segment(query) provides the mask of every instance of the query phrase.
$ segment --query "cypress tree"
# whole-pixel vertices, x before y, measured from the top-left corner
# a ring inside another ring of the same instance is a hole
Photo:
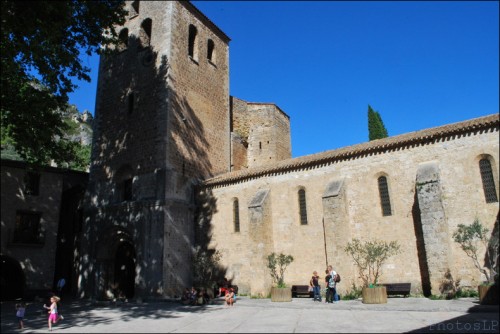
[[[381,117],[379,113],[376,110],[375,112],[369,104],[368,106],[368,123],[369,137],[369,141],[388,137],[388,133],[385,127]]]

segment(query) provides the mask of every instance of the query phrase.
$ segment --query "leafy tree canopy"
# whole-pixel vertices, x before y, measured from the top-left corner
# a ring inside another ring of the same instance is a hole
[[[368,123],[369,137],[369,141],[388,137],[388,133],[385,127],[381,117],[379,113],[376,110],[375,112],[369,104],[368,106]]]
[[[71,81],[74,79],[90,81],[90,68],[83,65],[80,59],[81,50],[88,55],[98,52],[104,47],[117,43],[117,36],[114,26],[124,24],[126,12],[123,1],[108,0],[92,1],[1,1],[1,39],[0,43],[2,72],[1,79],[1,116],[2,146],[7,141],[12,144],[22,159],[30,163],[43,165],[52,160],[59,164],[75,160],[78,154],[76,145],[65,139],[63,135],[68,128],[58,111],[67,107],[68,93],[72,92],[78,87]]]

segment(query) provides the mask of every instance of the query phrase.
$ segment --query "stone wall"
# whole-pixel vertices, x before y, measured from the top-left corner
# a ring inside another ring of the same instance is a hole
[[[224,264],[235,283],[244,288],[241,293],[266,295],[270,277],[264,268],[255,268],[255,252],[263,250],[282,252],[293,255],[295,259],[287,271],[285,279],[288,284],[307,284],[314,269],[323,275],[327,262],[343,276],[339,289],[343,294],[354,284],[360,286],[356,269],[350,257],[343,251],[345,244],[353,238],[364,240],[375,238],[388,241],[397,240],[402,246],[402,253],[389,259],[383,267],[381,282],[411,282],[413,293],[422,292],[422,282],[428,273],[423,272],[418,244],[423,241],[428,256],[427,263],[434,294],[437,283],[444,279],[443,270],[449,268],[454,278],[461,280],[463,286],[475,286],[483,279],[471,261],[452,239],[452,233],[459,224],[471,224],[476,217],[492,231],[498,211],[498,203],[486,203],[478,163],[480,157],[490,157],[493,165],[496,188],[498,194],[498,119],[496,126],[488,130],[477,130],[403,145],[397,148],[388,144],[399,141],[398,136],[370,144],[363,144],[334,151],[329,155],[340,157],[327,162],[323,155],[286,160],[271,167],[250,172],[218,177],[207,181],[207,186],[212,190],[217,206],[212,222],[213,234],[211,246],[222,251]],[[252,236],[257,230],[254,221],[255,215],[248,205],[259,192],[264,190],[268,191],[267,197],[271,208],[270,231],[257,242]],[[382,175],[387,177],[392,215],[383,217],[377,180]],[[439,181],[439,188],[425,190],[422,168],[429,164],[436,167],[433,180]],[[299,189],[305,189],[306,195],[308,225],[300,225],[298,194]],[[234,198],[240,202],[240,232],[235,232],[231,221]],[[431,138],[424,131],[401,136],[402,140],[406,138]],[[424,231],[423,236],[417,232],[420,223]],[[349,155],[359,148],[363,153]],[[370,145],[381,148],[377,150],[369,150]],[[416,212],[421,212],[421,218],[416,216]]]
[[[58,238],[59,224],[69,225],[78,223],[71,219],[74,215],[67,219],[60,221],[62,195],[65,190],[77,187],[83,188],[87,179],[87,174],[82,172],[76,172],[50,167],[39,168],[34,171],[40,175],[39,184],[39,193],[35,195],[28,195],[25,191],[24,179],[28,169],[24,162],[2,160],[1,175],[1,254],[10,257],[19,263],[25,277],[26,291],[33,290],[51,290],[53,286],[55,273],[62,272],[62,268],[56,268],[56,252],[58,245]],[[16,217],[18,212],[40,213],[39,243],[14,243],[13,239],[16,226]],[[73,268],[63,268],[66,273],[70,272]]]
[[[239,170],[244,167],[249,168],[272,164],[278,161],[291,158],[290,120],[288,116],[275,105],[268,103],[253,103],[244,101],[235,97],[231,97],[232,132],[239,136],[247,143],[246,154],[246,166],[234,165],[234,170]],[[236,154],[235,149],[232,154]]]

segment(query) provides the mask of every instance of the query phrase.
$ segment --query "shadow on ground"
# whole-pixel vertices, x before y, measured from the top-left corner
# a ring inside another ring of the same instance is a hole
[[[64,319],[55,324],[53,328],[67,328],[76,326],[80,327],[84,326],[89,327],[112,322],[117,320],[116,316],[112,319],[106,316],[106,310],[120,311],[120,321],[125,322],[135,320],[139,318],[148,319],[180,318],[181,314],[186,312],[193,313],[208,313],[216,311],[218,307],[224,304],[223,299],[213,299],[210,304],[199,306],[184,305],[179,302],[174,300],[161,302],[157,301],[149,303],[123,302],[116,303],[110,302],[93,302],[80,300],[61,302],[59,306],[59,311],[64,317]],[[41,302],[26,302],[25,327],[29,330],[43,330],[48,328],[48,315]],[[12,333],[18,331],[18,323],[15,316],[16,308],[15,310],[16,301],[5,301],[1,303],[1,333]]]

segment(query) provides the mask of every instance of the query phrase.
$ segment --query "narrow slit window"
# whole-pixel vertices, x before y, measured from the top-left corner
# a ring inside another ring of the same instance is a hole
[[[209,39],[207,43],[207,58],[210,62],[215,63],[215,46],[213,40]]]
[[[136,15],[140,14],[139,13],[139,9],[140,1],[132,1],[131,6],[131,16]]]
[[[304,189],[300,189],[298,192],[299,210],[300,217],[300,221],[301,225],[306,225],[308,224],[307,219],[307,215],[306,196],[305,191]]]
[[[492,171],[491,164],[488,159],[481,159],[479,162],[480,171],[482,180],[485,197],[487,203],[491,203],[498,202],[498,199]]]
[[[128,96],[128,112],[130,115],[133,111],[134,109],[134,105],[135,99],[134,94],[132,91]]]
[[[131,201],[133,192],[132,191],[132,178],[128,178],[123,181],[123,201]]]
[[[119,42],[118,49],[119,51],[123,51],[127,49],[128,47],[128,29],[126,28],[124,29],[122,29],[119,34]]]
[[[233,203],[233,212],[234,230],[236,232],[240,232],[240,228],[239,209],[239,203],[238,199],[235,199]]]
[[[189,34],[188,51],[188,55],[192,58],[196,60],[198,55],[197,54],[198,51],[196,47],[196,43],[197,31],[196,27],[192,25],[190,25],[189,28]]]
[[[149,17],[142,22],[141,27],[139,34],[140,48],[146,48],[150,46],[151,38],[152,25],[152,21]]]
[[[382,211],[382,215],[385,216],[391,216],[392,214],[390,199],[387,180],[386,176],[382,176],[378,178],[378,183],[380,198]]]

